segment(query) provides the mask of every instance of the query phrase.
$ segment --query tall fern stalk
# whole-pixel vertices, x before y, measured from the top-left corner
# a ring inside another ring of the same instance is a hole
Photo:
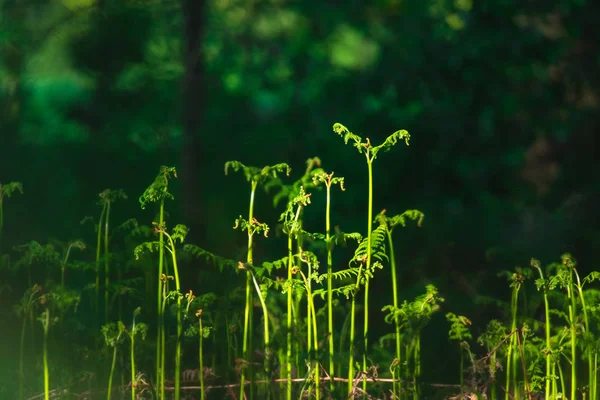
[[[158,395],[161,400],[165,398],[165,392],[164,383],[165,379],[164,368],[164,346],[159,345],[165,341],[164,336],[164,306],[162,306],[164,285],[168,286],[168,282],[160,279],[164,274],[164,237],[163,233],[159,232],[159,241],[158,251],[159,255],[157,277],[157,326],[155,372],[158,385]],[[141,208],[144,210],[148,203],[159,203],[158,225],[161,226],[165,223],[164,218],[164,210],[165,200],[174,198],[172,194],[168,191],[168,186],[169,180],[173,177],[177,177],[176,169],[173,167],[161,166],[159,172],[154,181],[144,192],[139,199]]]
[[[399,140],[404,139],[406,145],[409,145],[410,134],[405,130],[399,130],[387,137],[385,141],[381,145],[373,147],[368,139],[363,143],[361,137],[350,132],[346,127],[339,123],[335,123],[333,127],[334,132],[343,137],[346,144],[352,140],[359,153],[364,153],[368,168],[368,201],[367,224],[367,250],[365,282],[364,306],[363,345],[363,362],[362,367],[365,372],[367,368],[368,337],[369,307],[369,286],[372,257],[372,235],[373,213],[373,163],[376,158],[379,151],[382,150],[388,151]],[[366,380],[363,380],[363,390],[366,390]]]
[[[333,172],[329,174],[322,172],[315,175],[313,179],[315,186],[320,182],[324,183],[326,187],[326,222],[325,239],[327,247],[327,304],[328,334],[327,336],[329,348],[329,371],[330,381],[329,388],[332,393],[335,388],[334,379],[335,373],[334,344],[335,346],[334,336],[333,313],[333,285],[332,281],[333,269],[333,243],[331,235],[331,186],[334,184],[339,184],[342,191],[346,190],[344,189],[344,177],[333,177]]]
[[[48,307],[42,314],[40,320],[43,326],[43,366],[44,388],[44,400],[50,400],[49,379],[48,353],[48,334],[51,321],[50,314],[50,310]]]
[[[288,253],[287,262],[287,279],[285,289],[287,296],[287,312],[286,329],[287,327],[286,342],[287,346],[286,353],[286,379],[287,383],[286,392],[286,399],[291,400],[292,396],[292,352],[293,342],[292,331],[294,326],[293,321],[293,306],[295,286],[293,277],[296,270],[294,265],[293,246],[293,239],[298,239],[302,233],[301,230],[300,216],[303,208],[310,203],[310,194],[305,193],[303,187],[301,187],[298,195],[289,201],[286,210],[281,216],[280,220],[284,221],[284,232],[288,235],[287,248]],[[309,321],[310,317],[306,320]]]
[[[102,209],[98,227],[97,246],[96,260],[99,261],[101,252],[103,249],[104,265],[104,289],[103,293],[104,301],[104,324],[108,323],[110,317],[109,300],[108,290],[110,285],[110,258],[109,249],[110,227],[110,219],[112,203],[119,199],[127,199],[127,197],[122,190],[115,190],[107,189],[99,194],[100,199],[99,204],[102,205]],[[97,274],[97,286],[100,276],[100,272],[98,267]],[[123,275],[119,270],[119,277]],[[102,237],[103,239],[103,247],[101,250],[102,244]]]
[[[506,385],[505,400],[511,399],[510,391],[511,385],[514,390],[514,399],[518,400],[520,396],[518,385],[517,376],[518,367],[517,364],[518,357],[517,348],[518,340],[517,335],[519,335],[517,328],[517,318],[518,300],[519,292],[522,286],[524,279],[523,274],[519,271],[512,274],[510,285],[512,289],[511,304],[511,325],[510,338],[507,355],[506,374]]]
[[[141,312],[140,306],[134,310],[133,315],[133,319],[131,331],[129,334],[130,338],[130,354],[131,376],[131,399],[134,400],[136,399],[136,390],[137,384],[136,377],[135,354],[135,335],[138,334],[145,336],[146,328],[145,324],[143,325],[136,325],[136,318]]]
[[[551,341],[551,328],[550,311],[548,295],[550,288],[549,282],[544,279],[544,275],[539,261],[532,258],[530,265],[539,272],[540,278],[536,283],[538,290],[542,289],[543,291],[545,318],[545,337],[546,353],[545,358],[546,376],[547,378],[545,384],[545,400],[550,400],[551,390],[551,379],[548,378],[552,375],[552,364]]]
[[[173,270],[175,281],[177,312],[177,329],[176,338],[175,361],[175,383],[174,396],[175,400],[179,400],[180,398],[181,361],[181,351],[182,331],[183,327],[182,318],[181,299],[182,301],[181,289],[177,259],[176,247],[175,244],[177,240],[183,243],[187,234],[187,228],[183,225],[177,225],[173,230],[172,234],[167,233],[164,226],[158,226],[157,224],[156,228],[159,233],[162,231],[168,242],[167,249],[171,256]]]
[[[236,220],[235,229],[239,226],[248,231],[248,241],[246,263],[253,266],[253,237],[255,233],[263,231],[265,235],[268,233],[268,227],[264,224],[258,223],[254,216],[254,209],[255,195],[259,184],[264,184],[268,179],[277,179],[277,174],[285,171],[288,176],[290,169],[288,165],[284,163],[277,164],[273,166],[267,166],[261,169],[254,167],[248,167],[238,161],[229,161],[225,163],[225,174],[226,176],[230,167],[236,171],[242,170],[247,180],[251,186],[249,206],[248,219],[244,220],[241,216]],[[242,350],[243,357],[247,360],[250,366],[250,339],[252,328],[251,326],[253,301],[252,288],[252,276],[250,271],[246,269],[246,274],[245,297],[244,326]],[[245,398],[245,390],[246,370],[244,365],[241,370],[240,379],[240,399]],[[252,394],[253,388],[251,384],[250,393]]]
[[[388,250],[392,281],[393,309],[398,311],[399,307],[398,280],[393,239],[392,233],[394,229],[397,225],[406,226],[406,219],[418,220],[418,226],[421,227],[424,218],[424,214],[417,210],[406,210],[403,214],[392,217],[385,216],[386,210],[384,210],[376,216],[376,220],[385,230],[388,242]],[[402,365],[401,350],[402,346],[401,339],[401,327],[398,319],[394,320],[395,332],[395,359],[392,367],[395,370]],[[392,387],[393,398],[398,397],[397,384],[395,378]]]
[[[105,324],[101,327],[101,331],[104,337],[106,346],[113,347],[112,361],[109,375],[107,393],[107,400],[111,400],[112,394],[112,386],[114,373],[116,365],[118,345],[120,341],[122,335],[126,330],[124,324],[120,321],[117,323],[111,323]]]

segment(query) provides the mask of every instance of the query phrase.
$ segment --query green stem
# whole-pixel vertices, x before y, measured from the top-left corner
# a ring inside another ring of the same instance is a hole
[[[576,399],[577,380],[576,369],[577,359],[576,336],[576,323],[575,319],[576,315],[576,311],[575,298],[573,292],[573,285],[572,274],[567,287],[567,293],[569,301],[570,301],[568,309],[569,309],[569,314],[571,354],[571,388],[570,399]]]
[[[515,360],[514,360],[516,352],[513,350],[516,346],[517,322],[518,295],[520,287],[520,284],[515,282],[513,288],[511,302],[511,313],[512,317],[511,328],[511,338],[510,338],[507,356],[506,379],[506,387],[505,400],[509,400],[511,398],[510,393],[511,384],[515,391],[514,395],[515,400],[519,398],[519,392],[517,389],[517,385],[516,374],[517,370]]]
[[[108,323],[109,317],[109,303],[108,290],[110,282],[110,274],[109,251],[109,222],[110,216],[111,202],[106,199],[106,213],[104,221],[104,261],[105,265],[104,266],[105,282],[104,286],[105,316],[105,323]]]
[[[203,359],[203,333],[202,318],[200,314],[199,319],[199,372],[200,388],[200,392],[201,400],[205,400],[204,376]]]
[[[50,321],[50,310],[46,309],[44,318],[43,323],[43,358],[44,380],[44,396],[45,400],[50,400],[49,391],[49,378],[48,355],[48,336]]]
[[[392,236],[392,231],[388,226],[387,233],[389,250],[392,281],[393,303],[394,309],[398,311],[398,287],[396,266],[395,259],[395,255]],[[401,365],[401,339],[400,324],[399,320],[396,320],[395,323],[396,360],[398,365]],[[394,398],[398,397],[396,381],[394,379],[393,386],[393,394]]]
[[[159,399],[165,399],[164,384],[164,347],[162,343],[164,335],[164,308],[162,304],[164,294],[162,293],[166,290],[165,286],[168,285],[168,280],[162,281],[161,278],[163,274],[164,264],[164,234],[159,231],[159,252],[158,275],[157,311],[157,335],[156,358],[156,377],[159,388]],[[159,226],[163,226],[164,222],[164,199],[160,201],[159,210]]]
[[[538,270],[542,282],[544,282],[543,291],[544,302],[545,312],[545,333],[546,349],[547,353],[545,357],[546,365],[545,399],[546,400],[550,400],[551,388],[551,382],[550,377],[552,372],[551,347],[551,329],[550,310],[548,296],[548,288],[544,278],[543,272],[540,265],[536,260],[532,260],[531,265]]]
[[[372,255],[372,234],[373,212],[373,172],[372,167],[373,159],[371,158],[369,148],[367,148],[366,156],[367,160],[369,181],[368,188],[368,213],[367,230],[368,234],[367,239],[367,250],[366,271],[371,271]],[[367,371],[367,363],[369,323],[369,289],[370,275],[368,272],[365,276],[364,314],[363,337],[364,337],[363,360],[362,366],[363,371]],[[363,381],[363,390],[366,394],[367,386],[366,375]]]
[[[286,356],[287,360],[286,373],[287,382],[286,393],[286,399],[291,400],[292,396],[292,306],[293,300],[291,283],[293,278],[292,270],[293,268],[293,242],[291,231],[288,235],[288,274],[287,278],[290,285],[287,291],[287,336],[287,349]]]
[[[350,348],[348,370],[348,397],[352,394],[353,387],[354,373],[355,339],[355,325],[356,303],[356,294],[357,294],[362,276],[362,271],[363,267],[361,263],[357,277],[354,293],[352,293],[351,307],[350,324]]]
[[[585,328],[587,332],[591,332],[587,308],[583,291],[583,287],[581,283],[579,275],[576,269],[573,266],[573,272],[576,278],[576,286],[581,303],[581,307],[583,311]],[[589,387],[590,399],[596,399],[596,382],[591,354],[587,354],[588,362],[588,373],[589,381],[588,385]]]
[[[134,316],[132,328],[131,333],[130,359],[131,371],[131,400],[136,400],[136,388],[137,384],[136,380],[135,359],[134,347],[135,345],[135,316]],[[116,350],[116,345],[115,348]]]
[[[319,363],[315,353],[318,348],[318,337],[317,330],[316,311],[314,305],[314,300],[309,282],[304,273],[298,267],[298,270],[302,277],[307,291],[307,297],[309,316],[309,320],[308,324],[311,325],[312,332],[308,340],[312,340],[314,341],[309,347],[309,351],[310,365],[313,365],[314,360],[315,388],[315,396],[316,400],[320,400],[320,382]]]
[[[252,279],[249,271],[246,271],[245,300],[244,322],[244,326],[242,352],[244,358],[248,364],[251,364],[250,346],[249,345],[251,333],[251,319],[253,302],[252,289]],[[258,181],[254,180],[251,183],[251,189],[248,216],[248,234],[247,257],[247,263],[253,266],[253,231],[252,226],[254,206],[255,196],[256,189],[258,185]],[[240,399],[245,399],[246,364],[241,368],[240,381]],[[252,384],[249,391],[252,392]]]
[[[100,315],[99,312],[99,305],[103,302],[101,298],[100,290],[101,268],[100,262],[102,247],[102,227],[105,219],[107,203],[103,203],[103,206],[98,223],[97,241],[96,254],[96,282],[95,286],[96,292],[96,304],[95,302],[96,310],[96,315]]]
[[[267,379],[270,381],[271,377],[271,373],[270,369],[271,359],[270,339],[269,330],[269,323],[268,310],[264,299],[262,295],[260,287],[255,277],[249,269],[248,271],[252,278],[262,309],[263,313],[264,327],[264,337],[265,357],[264,366]],[[268,393],[267,398],[270,399],[271,397],[271,391],[270,384],[268,384]]]
[[[109,377],[107,395],[107,400],[111,400],[112,390],[112,385],[115,367],[116,366],[117,350],[116,342],[113,351],[113,355],[110,372]]]
[[[327,188],[326,209],[326,232],[327,254],[327,299],[328,321],[328,333],[329,355],[329,371],[330,381],[329,388],[332,393],[335,387],[334,382],[335,373],[334,352],[334,337],[333,314],[333,306],[332,297],[333,291],[332,276],[333,262],[332,255],[331,232],[330,218],[331,200],[331,185],[329,184],[325,187]]]
[[[182,325],[181,300],[181,291],[175,244],[171,236],[165,232],[164,233],[169,241],[169,250],[172,257],[173,269],[177,294],[177,331],[176,340],[175,363],[175,387],[174,394],[175,400],[179,400],[180,398],[181,363],[181,347]]]

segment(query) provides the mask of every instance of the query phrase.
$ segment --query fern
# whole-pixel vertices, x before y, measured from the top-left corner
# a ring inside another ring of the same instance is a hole
[[[380,225],[372,231],[371,254],[372,259],[378,261],[387,261],[386,246],[387,234],[385,226]],[[364,239],[360,241],[352,259],[349,262],[350,265],[362,264],[366,263],[368,248],[368,241]]]
[[[237,271],[237,262],[214,254],[193,244],[185,244],[183,247],[183,251],[193,257],[203,259],[207,262],[211,263],[213,266],[217,266],[221,272],[227,267]]]
[[[158,174],[154,181],[144,192],[138,199],[142,209],[144,209],[148,203],[164,201],[166,199],[174,199],[174,197],[168,190],[168,182],[171,177],[177,178],[176,169],[173,167],[161,166]]]

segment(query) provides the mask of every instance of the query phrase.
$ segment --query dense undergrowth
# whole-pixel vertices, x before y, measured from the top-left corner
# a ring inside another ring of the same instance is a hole
[[[468,317],[452,313],[436,287],[428,284],[417,298],[405,298],[394,251],[394,234],[396,227],[419,227],[425,218],[418,209],[391,216],[384,210],[374,216],[373,191],[374,160],[399,143],[410,144],[408,131],[397,131],[376,146],[337,123],[333,129],[365,159],[368,172],[366,226],[362,233],[343,233],[330,218],[335,196],[342,196],[345,179],[323,169],[319,158],[309,159],[303,176],[288,184],[289,166],[283,163],[257,169],[232,160],[225,164],[225,174],[242,173],[248,185],[238,191],[249,194],[247,213],[233,221],[234,228],[248,235],[244,259],[229,259],[187,242],[187,227],[168,218],[169,203],[174,200],[168,185],[178,176],[174,167],[161,167],[157,177],[139,197],[140,206],[155,213],[147,225],[132,219],[115,223],[110,213],[128,198],[124,190],[105,190],[99,194],[98,217],[84,219],[94,233],[94,242],[70,241],[28,242],[10,249],[2,248],[3,213],[10,212],[10,196],[24,193],[20,182],[0,185],[0,242],[2,275],[9,278],[0,287],[2,299],[13,299],[13,310],[20,322],[19,337],[10,345],[19,350],[0,389],[5,398],[170,399],[261,399],[336,398],[417,399],[421,398],[522,399],[597,398],[600,308],[600,292],[590,285],[600,277],[598,271],[580,278],[574,258],[567,254],[558,262],[544,267],[534,259],[528,267],[506,272],[510,294],[508,321],[491,320],[481,335],[474,337]],[[422,382],[421,352],[428,346],[420,340],[433,314],[446,309],[448,344],[461,356],[455,368],[456,385],[435,385]],[[382,269],[389,269],[391,278],[384,313],[389,333],[377,338],[371,334],[370,283]],[[269,227],[256,212],[255,194],[264,188],[283,209],[277,227]],[[255,260],[255,240],[268,240],[272,235],[284,239],[279,259]],[[325,210],[324,232],[309,232],[303,227],[304,215],[319,206]],[[341,246],[354,252],[343,269],[334,268],[333,255]],[[310,194],[325,191],[325,204],[313,204]]]

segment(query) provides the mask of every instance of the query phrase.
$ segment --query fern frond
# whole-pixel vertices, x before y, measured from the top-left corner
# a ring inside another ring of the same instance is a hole
[[[372,231],[371,240],[371,254],[372,260],[381,261],[387,261],[388,257],[386,253],[386,238],[387,230],[384,225],[380,225]],[[365,263],[368,252],[368,240],[364,237],[359,244],[352,259],[350,261],[350,265]]]
[[[174,196],[168,191],[168,181],[173,177],[177,178],[177,173],[174,167],[161,166],[159,172],[154,181],[144,192],[138,199],[142,209],[144,209],[148,203],[162,201],[168,198],[174,200]]]
[[[196,258],[201,258],[215,266],[217,266],[221,272],[227,267],[237,271],[238,262],[233,260],[228,259],[214,254],[193,244],[185,244],[183,247],[183,251]]]

